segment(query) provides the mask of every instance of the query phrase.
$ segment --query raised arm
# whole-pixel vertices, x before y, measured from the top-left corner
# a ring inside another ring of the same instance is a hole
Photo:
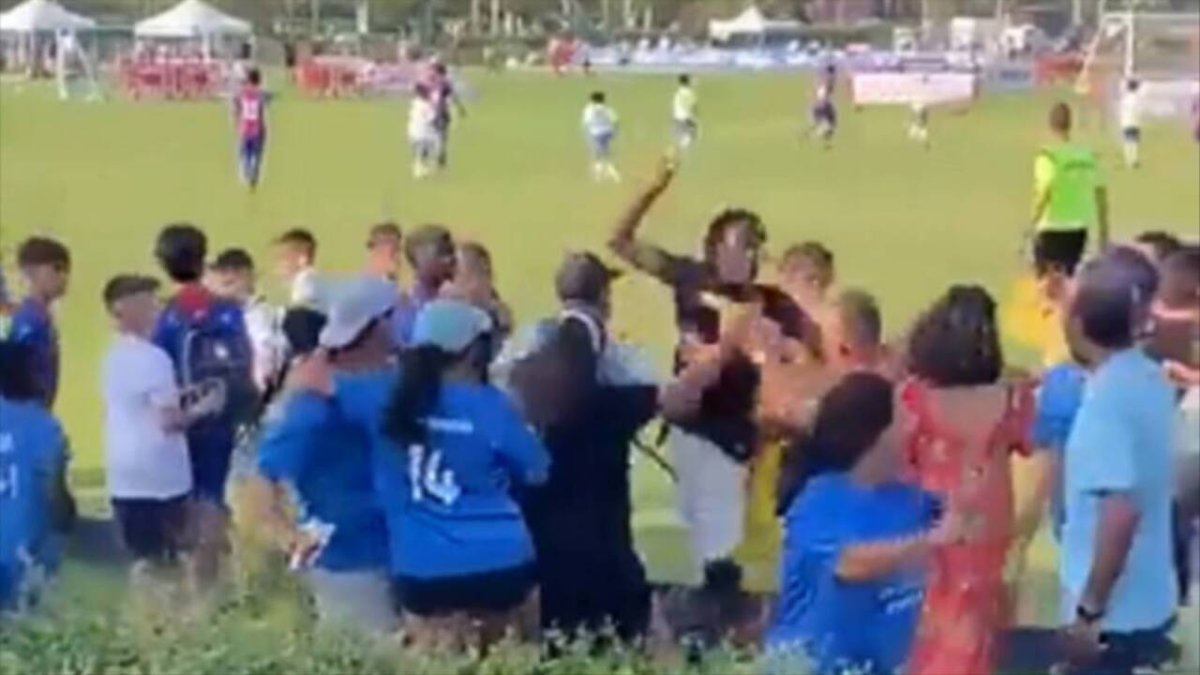
[[[659,247],[640,240],[637,236],[637,231],[646,215],[664,192],[668,189],[675,175],[675,163],[669,158],[664,157],[653,180],[641,190],[621,215],[609,241],[609,247],[612,252],[626,262],[637,269],[669,283],[673,280],[678,268],[677,258]]]

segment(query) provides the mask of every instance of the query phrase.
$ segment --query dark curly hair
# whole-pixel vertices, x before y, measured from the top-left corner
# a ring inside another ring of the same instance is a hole
[[[760,216],[755,212],[742,208],[726,208],[719,212],[707,225],[703,243],[705,260],[711,265],[715,259],[715,252],[731,227],[742,226],[750,228],[754,243],[759,249],[767,243],[767,236],[765,226]]]
[[[995,383],[1002,374],[1004,362],[996,316],[996,302],[985,289],[976,285],[954,285],[916,321],[908,340],[907,365],[910,373],[938,387],[975,386]]]

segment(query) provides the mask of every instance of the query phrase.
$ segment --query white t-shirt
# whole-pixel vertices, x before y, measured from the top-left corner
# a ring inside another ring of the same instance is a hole
[[[1119,116],[1122,129],[1136,129],[1141,127],[1142,110],[1141,109],[1141,97],[1139,93],[1126,91],[1122,95],[1119,106]]]
[[[255,381],[260,388],[264,387],[270,377],[282,367],[287,348],[286,338],[282,333],[282,315],[278,308],[268,303],[264,298],[257,296],[248,301],[242,308],[248,335],[252,346],[254,363],[253,368]]]
[[[112,498],[168,499],[186,494],[192,489],[192,478],[186,439],[182,432],[168,432],[163,427],[162,410],[178,403],[179,393],[171,360],[165,351],[147,340],[127,334],[119,334],[103,361],[102,390],[105,407],[105,442],[108,491]]]
[[[291,307],[305,307],[328,313],[328,295],[325,284],[316,269],[311,266],[298,272],[292,281],[289,301]]]
[[[673,109],[673,117],[675,121],[686,122],[695,121],[696,111],[698,101],[697,96],[691,87],[680,87],[675,94],[672,107]]]
[[[603,104],[589,102],[584,109],[582,117],[582,122],[585,132],[591,136],[599,136],[610,135],[615,132],[617,124],[617,115],[611,108]]]
[[[435,120],[436,116],[436,109],[430,101],[419,97],[414,97],[411,102],[409,111],[408,132],[411,141],[427,141],[436,138]]]

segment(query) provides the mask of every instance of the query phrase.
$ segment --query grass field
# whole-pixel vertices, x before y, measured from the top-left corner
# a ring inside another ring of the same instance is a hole
[[[409,226],[435,220],[490,246],[497,262],[500,288],[523,320],[553,307],[551,274],[564,250],[599,247],[637,180],[647,175],[669,139],[668,105],[673,83],[664,76],[552,79],[543,75],[471,75],[475,96],[455,136],[452,171],[419,184],[408,178],[404,103],[387,101],[310,102],[284,92],[272,109],[265,183],[256,195],[247,195],[235,180],[229,114],[221,103],[59,103],[47,88],[6,86],[0,99],[0,244],[9,256],[20,239],[35,232],[55,235],[68,242],[76,259],[71,293],[58,310],[64,349],[63,387],[57,407],[74,440],[74,484],[94,494],[102,484],[98,364],[109,334],[98,296],[103,281],[116,271],[152,271],[151,238],[166,221],[189,220],[207,229],[214,248],[237,244],[263,255],[270,237],[291,226],[308,227],[321,238],[320,266],[330,272],[352,271],[362,263],[364,230],[385,217]],[[951,281],[979,281],[1002,293],[1018,270],[1017,245],[1029,212],[1031,165],[1053,94],[990,97],[966,114],[934,112],[932,151],[910,145],[903,133],[907,112],[900,108],[845,110],[836,148],[827,152],[800,140],[810,87],[797,75],[705,76],[699,80],[703,126],[701,141],[684,165],[676,185],[646,225],[646,235],[681,251],[695,250],[703,223],[722,205],[744,205],[760,212],[768,224],[773,252],[801,239],[820,239],[836,250],[841,281],[875,290],[882,300],[890,331],[896,330]],[[1195,234],[1200,227],[1200,162],[1181,125],[1150,128],[1144,146],[1145,168],[1134,173],[1119,167],[1116,140],[1084,123],[1084,133],[1103,153],[1118,234],[1160,228]],[[685,574],[683,541],[672,512],[670,486],[649,467],[638,470],[638,526],[654,575],[675,578]],[[588,91],[603,87],[623,120],[616,155],[627,181],[618,187],[589,181],[578,117]],[[642,278],[622,280],[616,298],[617,328],[664,360],[672,342],[668,298],[663,289]],[[1041,548],[1035,568],[1046,574],[1049,549]]]

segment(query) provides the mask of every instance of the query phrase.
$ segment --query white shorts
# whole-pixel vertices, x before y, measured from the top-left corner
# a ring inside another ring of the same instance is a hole
[[[315,601],[319,621],[322,627],[349,629],[378,636],[391,634],[399,628],[399,619],[395,611],[389,578],[385,570],[361,570],[337,572],[316,568],[305,572]]]
[[[668,444],[678,478],[677,493],[678,507],[683,521],[688,528],[696,574],[702,574],[706,562],[730,557],[743,540],[745,520],[748,472],[746,466],[733,460],[715,444],[708,440],[673,427],[668,438]]]

